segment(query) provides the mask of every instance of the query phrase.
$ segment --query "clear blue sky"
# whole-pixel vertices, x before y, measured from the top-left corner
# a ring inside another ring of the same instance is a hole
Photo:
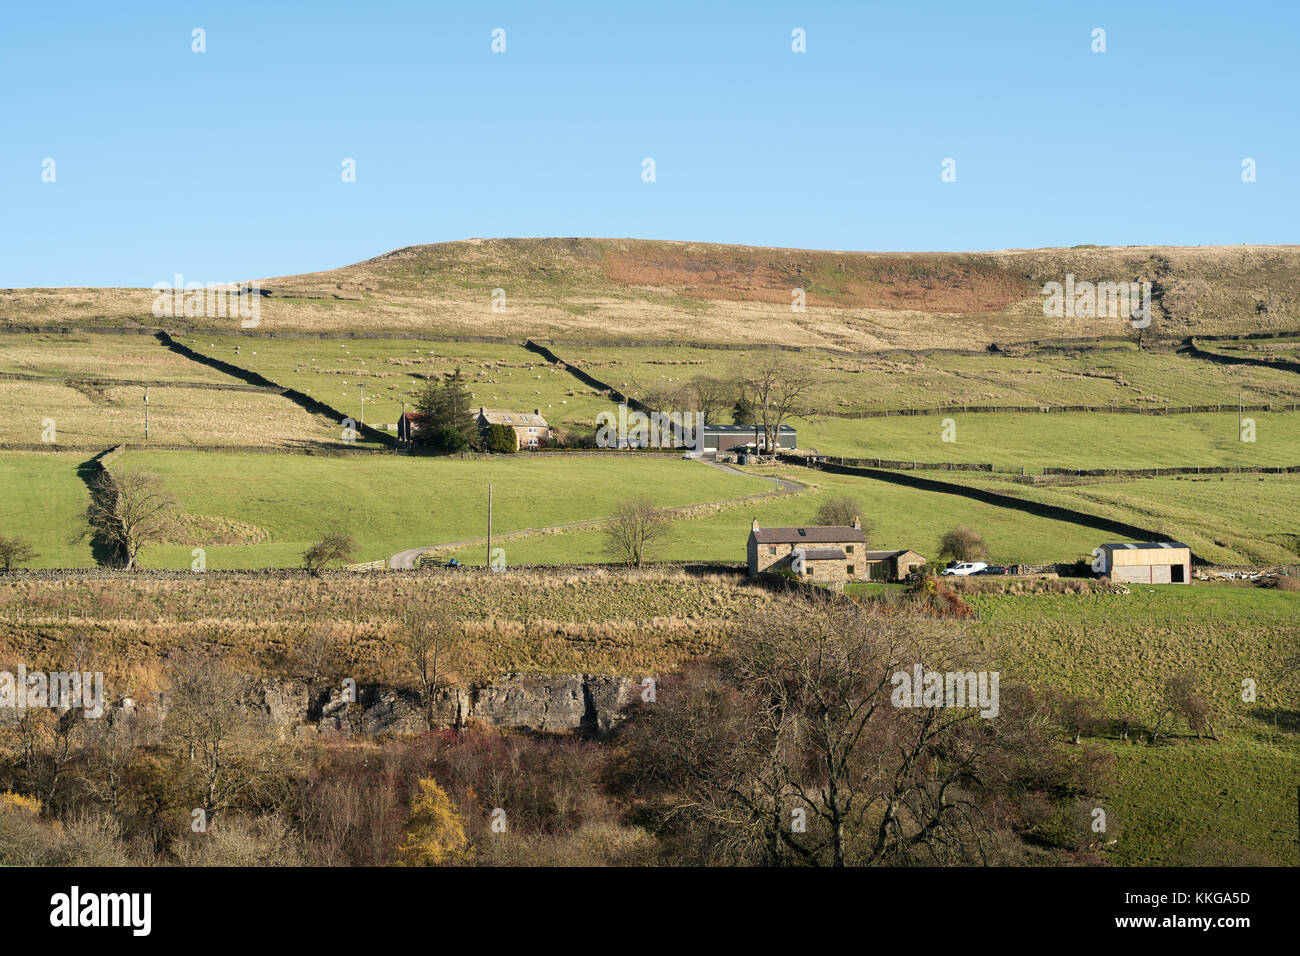
[[[1300,242],[1299,3],[1107,2],[972,3],[617,3],[257,2],[208,3],[5,3],[0,25],[4,113],[0,141],[0,286],[151,285],[180,271],[190,281],[228,281],[337,267],[405,245],[481,236],[622,236],[860,250],[966,250],[1082,244],[1223,244]],[[807,53],[791,52],[791,30],[806,30]],[[195,27],[206,30],[207,53],[190,52]],[[941,162],[956,160],[957,182],[941,183]],[[1257,182],[1240,181],[1245,157],[1257,161]],[[490,51],[495,27],[506,29],[506,53]],[[356,159],[357,182],[341,181],[343,159]],[[1106,53],[1090,50],[1095,27],[1106,29]],[[656,183],[641,182],[645,157],[656,160]],[[40,181],[45,158],[55,159],[55,183]]]

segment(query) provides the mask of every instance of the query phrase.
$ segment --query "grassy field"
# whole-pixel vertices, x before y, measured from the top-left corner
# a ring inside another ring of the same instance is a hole
[[[0,372],[61,377],[195,383],[241,384],[240,380],[186,358],[166,348],[153,335],[115,335],[98,334],[0,335]]]
[[[277,394],[206,389],[153,387],[149,389],[150,441],[161,444],[206,445],[277,445],[289,447],[332,445],[344,446],[342,426],[312,414]],[[45,419],[54,419],[57,444],[105,448],[124,441],[144,444],[145,388],[138,386],[75,387],[0,379],[0,443],[34,443],[44,441]]]
[[[872,354],[838,354],[824,351],[782,352],[780,361],[812,378],[816,383],[806,405],[827,412],[955,405],[1059,406],[1078,405],[1137,407],[1220,404],[1300,403],[1300,376],[1277,369],[1219,365],[1182,356],[1171,351],[1138,351],[1133,343],[1117,343],[1067,352],[1029,347],[977,356],[896,352]],[[733,380],[765,357],[760,349],[724,350],[671,346],[620,348],[557,344],[552,350],[603,381],[636,394],[707,375]]]
[[[281,385],[294,388],[350,414],[358,414],[363,386],[366,398],[364,421],[373,424],[395,424],[404,403],[412,409],[430,377],[439,378],[460,368],[476,407],[529,411],[538,407],[549,422],[580,433],[593,431],[597,412],[615,407],[602,396],[519,345],[426,342],[407,339],[357,339],[344,342],[314,339],[276,339],[230,336],[184,336],[181,341],[202,353],[250,369]]]
[[[1300,750],[1293,731],[1270,738],[1247,734],[1233,735],[1217,742],[1183,742],[1155,748],[1107,742],[1106,746],[1115,754],[1117,783],[1108,803],[1110,821],[1119,828],[1112,862],[1124,866],[1197,865],[1245,866],[1256,865],[1296,866],[1296,784]]]
[[[1101,533],[1067,522],[1035,517],[961,498],[915,490],[870,479],[816,472],[801,468],[745,468],[748,473],[778,476],[809,485],[801,494],[726,507],[676,521],[658,554],[664,560],[706,560],[743,562],[750,523],[756,516],[763,526],[785,526],[811,523],[818,504],[828,498],[847,494],[862,503],[865,519],[875,525],[869,543],[872,548],[908,548],[933,557],[941,534],[959,524],[973,525],[983,534],[996,561],[1007,563],[1043,563],[1085,556],[1105,538]],[[603,535],[599,530],[586,529],[562,533],[524,537],[501,542],[511,564],[603,561]],[[446,553],[465,562],[483,563],[481,549],[453,549]]]
[[[1237,585],[1143,586],[1128,594],[967,596],[980,613],[977,633],[1008,676],[1101,701],[1106,717],[1131,716],[1139,725],[1152,726],[1159,714],[1163,679],[1185,670],[1195,674],[1215,712],[1220,741],[1194,740],[1185,726],[1169,725],[1178,738],[1153,748],[1140,739],[1095,738],[1116,756],[1116,785],[1106,809],[1119,829],[1113,860],[1126,866],[1192,863],[1297,865],[1295,791],[1300,760],[1300,679],[1279,677],[1282,661],[1300,652],[1300,594]],[[1257,683],[1257,700],[1242,701],[1242,682],[1248,678]]]
[[[1114,479],[1071,479],[1064,484],[1025,485],[1006,478],[954,472],[943,478],[1031,500],[1071,508],[1145,527],[1187,543],[1200,558],[1220,564],[1286,564],[1300,562],[1300,528],[1297,524],[1297,504],[1300,500],[1300,475],[1223,475]]]
[[[646,495],[664,507],[698,504],[770,491],[771,483],[674,459],[546,458],[448,459],[377,456],[330,458],[287,455],[128,451],[113,467],[140,467],[159,473],[173,490],[195,529],[235,521],[244,541],[226,545],[200,535],[146,552],[143,563],[155,567],[189,567],[191,547],[205,546],[209,568],[299,566],[302,550],[334,529],[354,535],[360,546],[358,561],[374,561],[408,548],[485,536],[487,524],[487,485],[494,484],[494,530],[499,533],[603,517],[629,496]]]
[[[0,455],[0,535],[19,535],[27,538],[39,556],[26,565],[39,568],[62,567],[83,567],[95,563],[89,543],[72,544],[69,539],[81,526],[89,498],[88,487],[83,477],[90,474],[86,457],[67,453],[8,452]]]
[[[961,414],[858,419],[817,417],[795,421],[800,448],[813,448],[825,455],[929,462],[944,461],[990,463],[1000,470],[1019,470],[1022,466],[1032,475],[1046,466],[1084,469],[1244,465],[1300,465],[1300,413],[1250,413],[1255,423],[1255,442],[1241,442],[1236,412],[1162,416],[1123,414]],[[944,418],[952,418],[955,441],[944,441]]]

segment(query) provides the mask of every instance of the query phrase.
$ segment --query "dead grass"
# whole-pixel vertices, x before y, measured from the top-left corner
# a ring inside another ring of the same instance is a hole
[[[322,443],[344,445],[341,428],[275,394],[200,389],[151,387],[149,394],[150,442],[161,444],[192,445],[297,446]],[[71,387],[23,381],[0,381],[0,442],[20,444],[44,442],[45,420],[53,419],[58,445],[106,446],[125,441],[144,445],[144,388],[135,386],[100,387],[88,386]]]
[[[409,247],[332,271],[263,280],[274,295],[263,300],[261,331],[395,331],[405,333],[707,342],[758,342],[864,350],[896,348],[982,348],[990,343],[1131,333],[1126,320],[1046,319],[1042,314],[1041,284],[1073,274],[1081,281],[1157,280],[1167,299],[1158,310],[1154,334],[1168,336],[1295,328],[1300,322],[1300,246],[1146,247],[1023,250],[954,254],[835,253],[615,239],[492,239]],[[0,321],[15,326],[40,323],[154,326],[151,290],[100,289],[0,290]],[[169,320],[170,327],[238,331],[237,320]],[[804,314],[790,311],[790,290],[798,285],[809,291],[809,306]],[[493,288],[506,290],[506,312],[491,311]]]

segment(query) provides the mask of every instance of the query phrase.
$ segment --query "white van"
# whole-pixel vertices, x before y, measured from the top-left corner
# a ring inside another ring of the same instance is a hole
[[[989,566],[984,562],[960,562],[948,568],[943,569],[942,574],[947,575],[970,575]]]

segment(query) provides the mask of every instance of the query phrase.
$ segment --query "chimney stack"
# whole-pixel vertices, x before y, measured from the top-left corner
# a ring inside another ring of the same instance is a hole
[[[757,518],[755,517],[752,522],[752,531],[758,531],[760,526]]]
[[[861,524],[861,520],[859,516],[855,516],[853,520],[852,527],[856,530],[861,530],[862,526]]]

